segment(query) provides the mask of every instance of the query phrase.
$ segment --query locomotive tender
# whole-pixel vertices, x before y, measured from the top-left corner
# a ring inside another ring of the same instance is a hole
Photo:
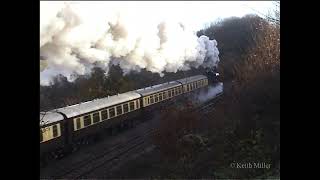
[[[120,94],[108,97],[60,108],[45,113],[40,111],[40,155],[41,159],[50,153],[58,149],[64,151],[71,148],[84,138],[92,134],[94,134],[104,129],[113,127],[120,124],[128,121],[154,108],[158,105],[183,94],[208,86],[208,78],[204,74],[190,77],[157,85]]]

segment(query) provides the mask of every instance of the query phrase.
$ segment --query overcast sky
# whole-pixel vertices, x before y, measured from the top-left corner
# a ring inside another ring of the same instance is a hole
[[[72,1],[72,3],[79,3],[84,4],[87,6],[97,6],[97,8],[101,8],[106,7],[113,9],[120,9],[139,15],[148,21],[147,19],[153,18],[155,21],[164,20],[180,21],[187,25],[190,28],[196,31],[200,29],[205,25],[218,19],[218,18],[222,18],[234,16],[241,17],[247,14],[255,14],[262,15],[257,12],[267,14],[274,6],[273,1],[98,1],[94,2],[84,1],[76,2],[78,1]],[[52,10],[55,4],[59,3],[63,3],[63,1],[56,2],[48,1],[41,1],[40,12],[46,12]]]

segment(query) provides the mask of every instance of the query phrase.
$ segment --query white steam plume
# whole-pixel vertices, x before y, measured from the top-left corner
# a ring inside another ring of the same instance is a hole
[[[207,92],[202,92],[197,96],[196,97],[197,101],[201,103],[208,101],[216,97],[219,93],[223,93],[223,82],[222,84],[221,82],[213,86],[209,86]]]
[[[83,2],[40,2],[40,68],[41,84],[45,85],[49,83],[52,77],[58,74],[62,74],[70,79],[70,75],[74,73],[81,74],[89,73],[94,63],[99,63],[107,72],[110,64],[118,64],[125,73],[132,71],[139,71],[143,69],[162,75],[163,72],[175,72],[201,66],[208,67],[216,66],[219,61],[219,52],[217,48],[217,42],[205,36],[199,38],[182,23],[168,20],[163,21],[151,19],[155,14],[149,10],[142,12],[137,12],[133,9],[126,9],[110,7],[102,2],[89,3]]]

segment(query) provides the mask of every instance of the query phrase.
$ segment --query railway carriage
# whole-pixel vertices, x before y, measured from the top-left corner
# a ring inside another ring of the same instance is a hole
[[[206,76],[200,75],[196,75],[198,76],[194,76],[177,80],[175,81],[180,82],[183,88],[183,92],[186,93],[193,91],[200,88],[204,87],[208,85],[208,78]]]
[[[41,157],[51,151],[55,151],[58,149],[62,149],[67,152],[88,137],[92,137],[105,130],[106,129],[112,130],[114,127],[125,124],[132,123],[133,119],[154,111],[156,109],[162,106],[167,106],[171,101],[176,99],[183,94],[190,97],[190,92],[208,86],[208,78],[202,75],[198,75],[149,87],[112,96],[65,107],[53,110],[46,113],[40,113],[40,149]]]
[[[71,139],[69,141],[74,143],[88,136],[95,134],[103,129],[109,128],[117,124],[122,124],[125,120],[138,116],[140,107],[140,99],[141,95],[132,91],[121,94],[91,101],[70,106],[64,108],[56,109],[65,115],[67,120]]]
[[[64,130],[64,117],[60,114],[56,112],[46,112],[48,113],[41,112],[40,115],[40,156],[43,157],[48,157],[49,153],[56,151],[63,148],[65,144],[66,134],[63,130]]]
[[[170,81],[172,82],[169,82],[141,89],[136,90],[137,93],[141,94],[142,98],[141,99],[143,110],[148,112],[152,111],[160,106],[161,106],[167,103],[170,103],[173,98],[183,93],[181,88],[181,84],[175,81]]]

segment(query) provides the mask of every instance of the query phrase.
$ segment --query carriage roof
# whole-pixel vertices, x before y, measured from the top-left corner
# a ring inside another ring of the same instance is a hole
[[[44,125],[53,123],[56,122],[61,121],[65,118],[59,113],[55,112],[40,112],[40,126],[44,126]]]
[[[146,96],[151,94],[159,92],[172,88],[180,86],[181,84],[175,81],[171,81],[171,82],[164,83],[148,87],[141,89],[136,90],[136,92],[142,95],[142,96]]]
[[[195,75],[197,76],[193,76],[177,80],[176,81],[181,83],[184,84],[182,85],[187,84],[191,82],[198,81],[203,79],[207,79],[207,77],[203,75]]]
[[[107,107],[108,107],[122,103],[136,99],[141,97],[141,95],[133,91],[129,91],[129,92],[124,93],[99,99],[94,100],[81,103],[65,107],[52,110],[50,114],[52,114],[55,112],[60,112],[66,115],[67,118],[74,117],[83,114],[87,113]],[[62,120],[63,117],[60,113],[60,117],[59,115],[52,115],[48,116],[48,113],[45,117],[48,122],[51,123],[55,121]]]

